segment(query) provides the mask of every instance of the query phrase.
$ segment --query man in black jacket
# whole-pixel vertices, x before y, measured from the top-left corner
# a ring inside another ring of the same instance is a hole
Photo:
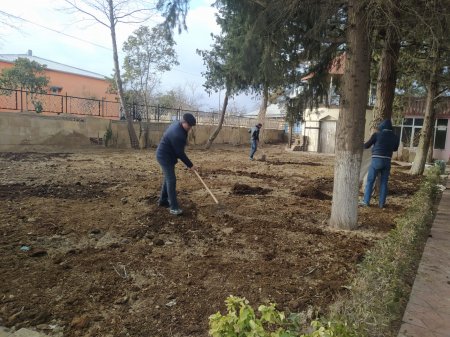
[[[380,123],[378,129],[379,131],[373,134],[369,140],[364,145],[365,150],[372,146],[372,158],[368,173],[364,196],[364,201],[360,202],[360,206],[367,206],[369,205],[374,183],[378,174],[380,174],[379,208],[384,208],[388,190],[388,181],[390,173],[391,159],[393,152],[398,150],[399,144],[399,138],[393,131],[391,120],[385,120]]]
[[[262,125],[263,124],[259,123],[258,124],[251,128],[249,132],[250,132],[251,136],[250,139],[251,143],[250,160],[254,160],[253,156],[257,150],[257,148],[259,141],[259,135]]]
[[[179,207],[176,194],[176,184],[175,165],[179,158],[190,170],[195,170],[195,167],[185,153],[185,148],[187,140],[188,134],[192,127],[196,125],[196,119],[192,114],[187,113],[183,115],[183,120],[175,122],[166,130],[162,138],[156,151],[156,158],[162,169],[164,176],[164,178],[158,203],[161,207],[170,207],[170,213],[174,215],[180,215],[184,212]]]

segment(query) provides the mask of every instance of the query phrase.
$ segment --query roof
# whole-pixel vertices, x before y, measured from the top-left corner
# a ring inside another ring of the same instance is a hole
[[[19,58],[26,58],[30,60],[30,61],[34,61],[42,65],[46,65],[47,69],[57,71],[69,73],[74,74],[101,79],[105,79],[105,76],[100,74],[81,69],[60,63],[42,58],[35,56],[27,54],[0,54],[0,61],[8,62],[9,63],[13,63]]]
[[[278,118],[285,117],[285,109],[283,106],[280,110],[280,107],[276,104],[269,104],[267,107],[266,113],[266,117],[269,118]],[[259,109],[245,114],[246,117],[258,116],[259,112]]]
[[[405,106],[403,113],[403,116],[421,116],[425,115],[425,111],[426,97],[408,97]],[[436,117],[450,117],[450,97],[441,97],[437,104],[435,102],[435,109]]]
[[[344,71],[346,55],[347,54],[343,53],[342,54],[334,58],[331,62],[328,68],[328,74],[335,75],[343,75]],[[305,81],[315,76],[314,72],[312,72],[308,74],[301,78],[301,80]]]

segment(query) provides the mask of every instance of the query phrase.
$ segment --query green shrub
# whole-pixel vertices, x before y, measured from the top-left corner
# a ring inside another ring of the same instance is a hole
[[[214,337],[330,337],[334,336],[347,337],[357,337],[353,332],[346,324],[329,322],[325,323],[314,321],[311,323],[312,331],[306,334],[301,333],[301,326],[299,318],[299,314],[291,314],[286,316],[284,312],[276,310],[275,304],[261,305],[258,308],[259,315],[257,316],[247,300],[243,298],[233,296],[229,296],[225,301],[227,309],[227,314],[223,315],[219,312],[209,317],[209,321],[210,327],[209,334]]]

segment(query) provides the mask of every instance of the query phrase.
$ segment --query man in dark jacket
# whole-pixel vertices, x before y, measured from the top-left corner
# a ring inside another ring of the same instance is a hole
[[[254,160],[253,156],[257,150],[257,145],[258,147],[260,128],[261,130],[262,125],[263,124],[259,123],[258,124],[251,128],[249,132],[250,132],[251,136],[250,139],[251,143],[250,160]]]
[[[170,207],[170,213],[174,215],[180,215],[184,212],[179,207],[176,194],[176,184],[175,165],[179,158],[190,170],[195,170],[195,167],[185,153],[185,148],[187,140],[188,134],[192,127],[196,125],[196,119],[192,114],[188,113],[183,115],[183,119],[181,122],[177,121],[168,127],[163,136],[156,151],[156,158],[162,169],[164,176],[164,178],[158,203],[161,207]]]
[[[374,183],[378,174],[380,174],[379,208],[383,208],[385,205],[388,189],[388,182],[391,164],[391,159],[393,152],[398,150],[399,144],[399,137],[394,134],[391,121],[389,120],[383,120],[378,127],[378,132],[374,133],[368,141],[364,145],[365,150],[372,146],[372,158],[368,173],[364,196],[364,200],[359,204],[362,206],[369,206]]]

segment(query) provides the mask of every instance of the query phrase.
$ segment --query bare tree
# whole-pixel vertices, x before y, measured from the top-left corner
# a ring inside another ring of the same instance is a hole
[[[110,32],[113,49],[113,56],[115,75],[115,80],[119,96],[121,109],[125,114],[127,121],[131,146],[134,148],[139,148],[139,142],[133,124],[132,115],[126,108],[124,98],[124,93],[118,56],[116,30],[118,23],[133,24],[138,24],[147,21],[155,11],[156,7],[154,3],[150,1],[132,0],[64,0],[70,7],[73,12],[78,12],[89,19],[108,28]]]

